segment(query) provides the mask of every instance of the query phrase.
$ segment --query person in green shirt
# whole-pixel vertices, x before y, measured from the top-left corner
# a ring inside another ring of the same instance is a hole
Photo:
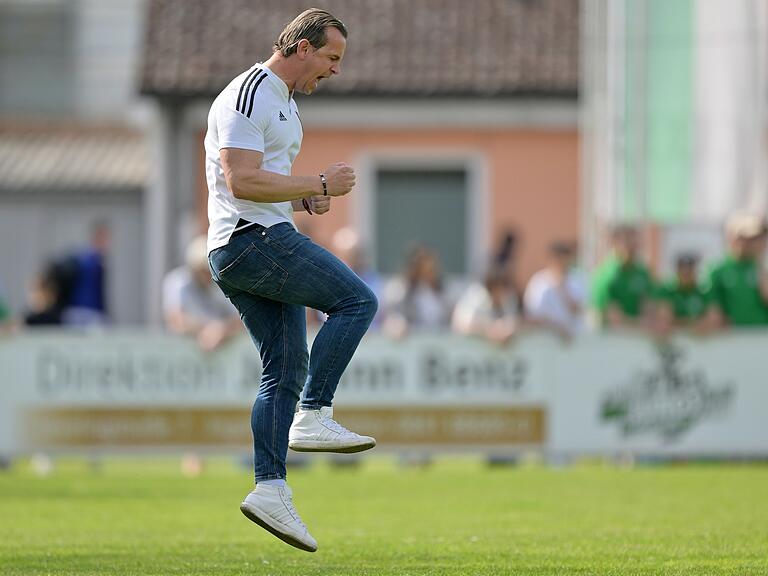
[[[613,327],[639,325],[644,318],[653,294],[654,286],[653,278],[647,268],[639,259],[639,237],[635,226],[621,225],[613,230],[611,237],[614,254],[598,267],[593,278],[592,290],[593,304],[600,316],[602,325]]]
[[[656,314],[657,326],[663,330],[686,327],[700,328],[707,309],[707,300],[703,289],[698,283],[698,257],[693,254],[681,254],[676,258],[674,278],[659,285],[656,292]]]
[[[745,214],[738,214],[729,218],[726,230],[730,253],[721,261],[712,267],[708,275],[706,292],[709,303],[708,322],[715,328],[727,326],[768,326],[768,279],[763,263],[765,253],[767,228],[765,220],[757,216]]]
[[[8,308],[2,298],[2,294],[0,294],[0,334],[10,331],[13,325],[11,316]]]

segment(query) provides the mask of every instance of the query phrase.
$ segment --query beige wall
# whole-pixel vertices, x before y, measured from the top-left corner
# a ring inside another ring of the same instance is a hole
[[[320,129],[306,129],[301,152],[294,166],[294,174],[320,173],[328,164],[344,160],[360,170],[361,158],[389,154],[405,149],[434,156],[444,150],[446,154],[469,153],[482,157],[487,169],[490,209],[485,218],[489,226],[487,242],[492,244],[504,230],[511,227],[518,232],[520,243],[518,254],[518,282],[524,282],[532,273],[543,265],[548,244],[555,239],[577,240],[578,236],[579,206],[578,137],[576,130],[448,130],[434,129],[371,131],[355,129],[334,130]],[[335,230],[347,224],[357,227],[352,198],[334,198],[332,212],[321,217],[311,217],[305,214],[296,216],[297,224],[324,245],[328,245]],[[205,211],[205,204],[201,201],[201,210]]]

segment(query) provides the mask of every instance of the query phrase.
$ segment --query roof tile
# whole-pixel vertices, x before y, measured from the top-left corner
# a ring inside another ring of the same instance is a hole
[[[348,0],[318,0],[314,3],[339,17],[349,29],[349,45],[340,78],[318,89],[319,93],[349,95],[470,95],[483,96],[536,94],[574,97],[578,87],[579,0]],[[219,92],[235,75],[271,54],[271,46],[284,26],[307,6],[300,0],[150,0],[141,92],[158,96],[212,96]]]
[[[138,191],[145,186],[150,169],[144,137],[140,132],[120,127],[59,126],[1,125],[0,131],[0,194],[13,195],[32,193],[69,192],[81,194],[109,194]]]

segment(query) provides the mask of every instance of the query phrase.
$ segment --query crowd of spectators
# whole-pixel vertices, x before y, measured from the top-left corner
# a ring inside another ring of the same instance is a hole
[[[107,256],[111,241],[111,231],[105,222],[95,222],[91,228],[88,244],[50,259],[30,282],[27,292],[27,305],[22,315],[22,323],[28,326],[102,326],[109,323],[109,318],[106,294],[107,290]]]
[[[730,327],[768,326],[768,271],[764,270],[768,229],[763,218],[750,214],[734,214],[726,223],[727,254],[701,271],[698,254],[685,252],[675,256],[673,277],[656,278],[642,256],[639,231],[635,226],[619,225],[611,231],[611,254],[595,269],[590,283],[577,264],[578,249],[575,243],[557,240],[549,246],[547,266],[532,275],[521,296],[514,287],[513,272],[508,265],[492,257],[484,280],[469,284],[454,300],[441,277],[438,254],[424,247],[414,249],[404,273],[386,286],[383,304],[385,330],[394,337],[402,337],[410,331],[427,331],[446,327],[448,316],[453,332],[482,337],[494,343],[507,343],[519,332],[532,329],[548,329],[567,341],[589,329],[636,330],[658,337],[665,337],[675,330],[688,330],[697,334],[712,334]]]
[[[728,327],[768,326],[768,273],[764,268],[768,230],[765,219],[751,214],[735,214],[726,223],[727,255],[703,269],[698,254],[687,252],[675,255],[673,276],[657,279],[642,256],[639,229],[625,224],[611,230],[611,254],[595,269],[590,282],[578,266],[578,247],[573,241],[554,241],[548,248],[546,266],[533,274],[522,291],[515,284],[514,234],[507,234],[490,256],[484,277],[468,283],[445,278],[438,253],[433,247],[414,246],[408,255],[401,273],[385,280],[370,265],[357,233],[346,227],[334,234],[331,249],[369,285],[381,302],[372,328],[400,340],[412,333],[450,331],[504,345],[526,330],[548,330],[567,341],[592,328],[639,330],[661,338],[680,328],[699,334],[715,333]],[[19,321],[27,325],[101,325],[108,321],[106,298],[106,253],[110,243],[109,229],[100,224],[94,225],[90,245],[50,261],[29,285],[27,307]],[[162,288],[163,317],[167,331],[194,338],[202,350],[213,350],[243,331],[237,313],[210,278],[204,235],[189,243],[184,264],[168,273]],[[10,332],[15,323],[0,293],[0,332]],[[310,313],[307,321],[321,323],[324,315]]]
[[[403,274],[390,280],[385,287],[381,309],[384,316],[383,327],[385,333],[394,338],[402,338],[411,332],[430,332],[449,329],[455,333],[484,339],[495,344],[507,344],[519,333],[532,329],[550,330],[564,339],[570,339],[585,330],[584,314],[587,294],[586,281],[576,265],[577,250],[575,243],[555,242],[549,247],[547,265],[533,275],[522,294],[515,284],[515,263],[512,236],[507,235],[499,248],[492,256],[482,279],[465,283],[458,282],[451,286],[442,278],[439,259],[436,252],[424,246],[417,246],[412,251]]]
[[[614,230],[612,240],[615,253],[596,270],[592,285],[593,300],[600,324],[609,328],[628,327],[646,330],[653,334],[663,336],[675,329],[688,329],[701,334],[717,332],[728,327],[768,326],[768,276],[763,268],[768,232],[764,219],[751,214],[734,214],[726,223],[727,254],[719,261],[711,263],[703,275],[699,274],[699,259],[696,254],[686,253],[676,255],[674,277],[657,281],[640,258],[637,231],[631,227],[623,226]]]

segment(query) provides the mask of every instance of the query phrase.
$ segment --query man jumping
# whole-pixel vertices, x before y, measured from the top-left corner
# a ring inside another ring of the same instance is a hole
[[[244,325],[260,353],[264,371],[251,417],[254,445],[255,486],[240,506],[246,516],[290,545],[313,553],[318,546],[293,506],[291,489],[285,484],[287,447],[300,451],[357,452],[375,447],[375,439],[352,432],[333,420],[332,402],[338,383],[377,310],[377,299],[363,281],[341,261],[294,228],[292,214],[295,208],[319,215],[329,211],[332,197],[348,194],[356,183],[353,169],[344,163],[333,164],[319,175],[291,176],[291,166],[301,146],[302,129],[293,93],[311,94],[321,81],[339,73],[346,45],[347,30],[339,20],[323,10],[307,9],[281,32],[271,57],[239,75],[217,96],[210,110],[205,141],[209,215],[208,258],[214,280],[238,310]],[[329,315],[315,339],[309,355],[307,347],[305,305]]]

